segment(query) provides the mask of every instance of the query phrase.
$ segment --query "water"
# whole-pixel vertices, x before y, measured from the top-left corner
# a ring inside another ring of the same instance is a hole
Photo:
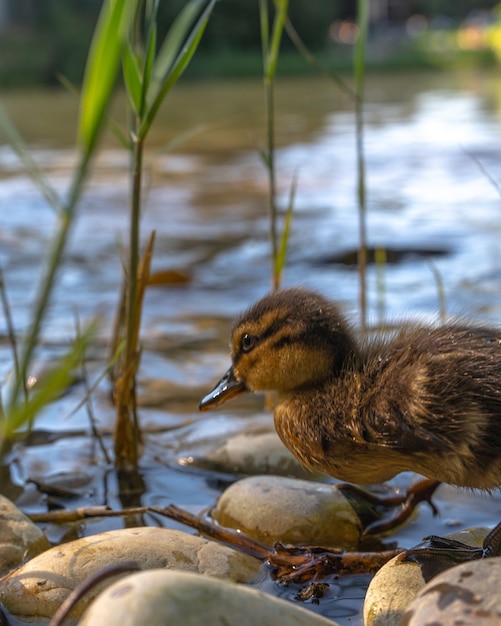
[[[90,438],[86,408],[73,412],[83,393],[78,384],[38,418],[36,443],[15,446],[2,490],[29,512],[59,504],[40,495],[28,478],[61,481],[77,476],[83,483],[75,500],[61,503],[66,506],[176,503],[196,512],[214,503],[226,482],[219,476],[178,466],[178,460],[235,432],[254,417],[254,410],[225,407],[222,413],[199,416],[197,402],[228,366],[227,341],[231,318],[270,289],[266,175],[254,146],[264,138],[261,84],[244,82],[186,84],[177,89],[163,111],[149,143],[142,239],[154,228],[157,232],[153,270],[179,269],[190,278],[184,285],[150,288],[146,298],[142,333],[144,350],[139,380],[142,425],[146,432],[140,483],[126,502],[117,475],[105,465],[98,447]],[[430,251],[425,257],[412,255],[368,273],[369,316],[372,321],[393,321],[404,318],[438,319],[439,295],[434,270],[442,279],[447,312],[501,325],[501,200],[497,186],[501,181],[500,80],[493,74],[470,73],[374,76],[368,79],[364,137],[368,180],[368,231],[371,247]],[[286,206],[291,180],[297,175],[298,185],[285,285],[306,284],[342,302],[347,314],[357,320],[358,282],[355,267],[332,261],[338,254],[356,249],[358,238],[356,195],[354,121],[350,101],[327,82],[316,79],[285,80],[277,88],[277,164],[280,206]],[[89,372],[92,380],[101,372],[121,281],[120,246],[127,246],[128,158],[111,136],[107,136],[79,212],[33,374],[43,370],[74,334],[76,309],[81,319],[100,316],[100,344],[90,354]],[[0,146],[0,257],[17,332],[25,331],[55,216],[28,179],[7,146]],[[57,93],[5,94],[4,103],[31,147],[33,155],[59,192],[65,193],[74,159],[72,147],[77,109],[73,96]],[[402,546],[412,546],[428,533],[444,534],[461,526],[496,523],[501,517],[501,498],[443,487],[436,498],[442,517],[434,519],[425,505],[413,521],[393,537]],[[361,624],[360,607],[368,577],[354,577],[332,582],[327,597],[311,608],[346,624]],[[93,398],[94,411],[108,446],[115,416],[104,381]],[[51,539],[57,541],[121,526],[121,519],[91,522],[77,529],[46,528]],[[198,125],[200,131],[173,154],[156,153],[178,134]],[[10,351],[2,323],[0,374],[4,380],[11,365]],[[266,590],[292,599],[296,590],[279,588],[266,580]],[[123,119],[123,103],[118,99],[113,110],[117,119]],[[162,524],[180,527],[163,519]]]

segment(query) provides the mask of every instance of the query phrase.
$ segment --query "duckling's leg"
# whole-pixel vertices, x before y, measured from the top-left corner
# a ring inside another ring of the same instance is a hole
[[[364,529],[362,535],[364,537],[371,535],[379,535],[392,530],[402,525],[410,516],[420,502],[425,501],[429,504],[435,516],[439,513],[431,498],[437,487],[441,484],[439,481],[428,479],[423,479],[413,485],[403,495],[378,496],[359,487],[349,484],[341,484],[337,486],[348,494],[352,493],[371,504],[386,510],[400,507],[400,509],[388,517],[383,517],[369,523]]]
[[[426,537],[420,546],[405,551],[402,558],[419,564],[426,582],[436,575],[458,563],[501,555],[501,522],[485,537],[482,547],[474,547],[452,539],[435,536]]]
[[[483,542],[483,557],[501,556],[501,521],[498,525],[493,528],[485,538]]]

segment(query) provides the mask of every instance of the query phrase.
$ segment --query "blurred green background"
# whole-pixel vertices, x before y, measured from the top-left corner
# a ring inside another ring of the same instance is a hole
[[[493,64],[501,54],[501,12],[496,1],[454,0],[372,0],[368,63],[369,68],[441,67],[459,63]],[[80,82],[91,36],[102,0],[0,0],[0,88],[59,84],[60,73],[75,83]],[[250,0],[221,0],[216,7],[198,53],[188,73],[188,77],[235,76],[256,75],[261,72],[261,49],[258,8],[258,2]],[[350,66],[352,46],[356,33],[355,19],[356,1],[290,0],[290,19],[306,45],[330,68],[342,71]],[[305,63],[295,51],[291,42],[284,38],[280,68],[281,73],[299,73],[307,68]],[[160,30],[167,29],[185,0],[164,0],[160,5],[158,22]]]

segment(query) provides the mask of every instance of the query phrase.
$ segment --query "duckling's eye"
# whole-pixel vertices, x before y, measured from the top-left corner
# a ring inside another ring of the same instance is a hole
[[[248,352],[252,350],[256,344],[258,340],[258,336],[248,334],[244,334],[242,337],[240,346],[243,353]]]

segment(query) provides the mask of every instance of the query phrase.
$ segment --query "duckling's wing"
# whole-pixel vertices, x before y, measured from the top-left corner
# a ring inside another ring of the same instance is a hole
[[[466,440],[474,445],[486,437],[500,437],[499,422],[501,418],[501,352],[499,332],[484,328],[471,328],[464,326],[451,326],[433,329],[410,329],[403,332],[386,346],[385,359],[373,358],[367,365],[367,377],[371,382],[371,389],[365,397],[365,441],[404,453],[423,451],[453,451]],[[494,421],[497,426],[494,433],[490,427]]]
[[[403,454],[430,451],[438,452],[450,449],[450,444],[443,438],[417,422],[410,423],[406,417],[397,413],[387,414],[375,413],[366,425],[363,435],[366,444],[386,447]]]

